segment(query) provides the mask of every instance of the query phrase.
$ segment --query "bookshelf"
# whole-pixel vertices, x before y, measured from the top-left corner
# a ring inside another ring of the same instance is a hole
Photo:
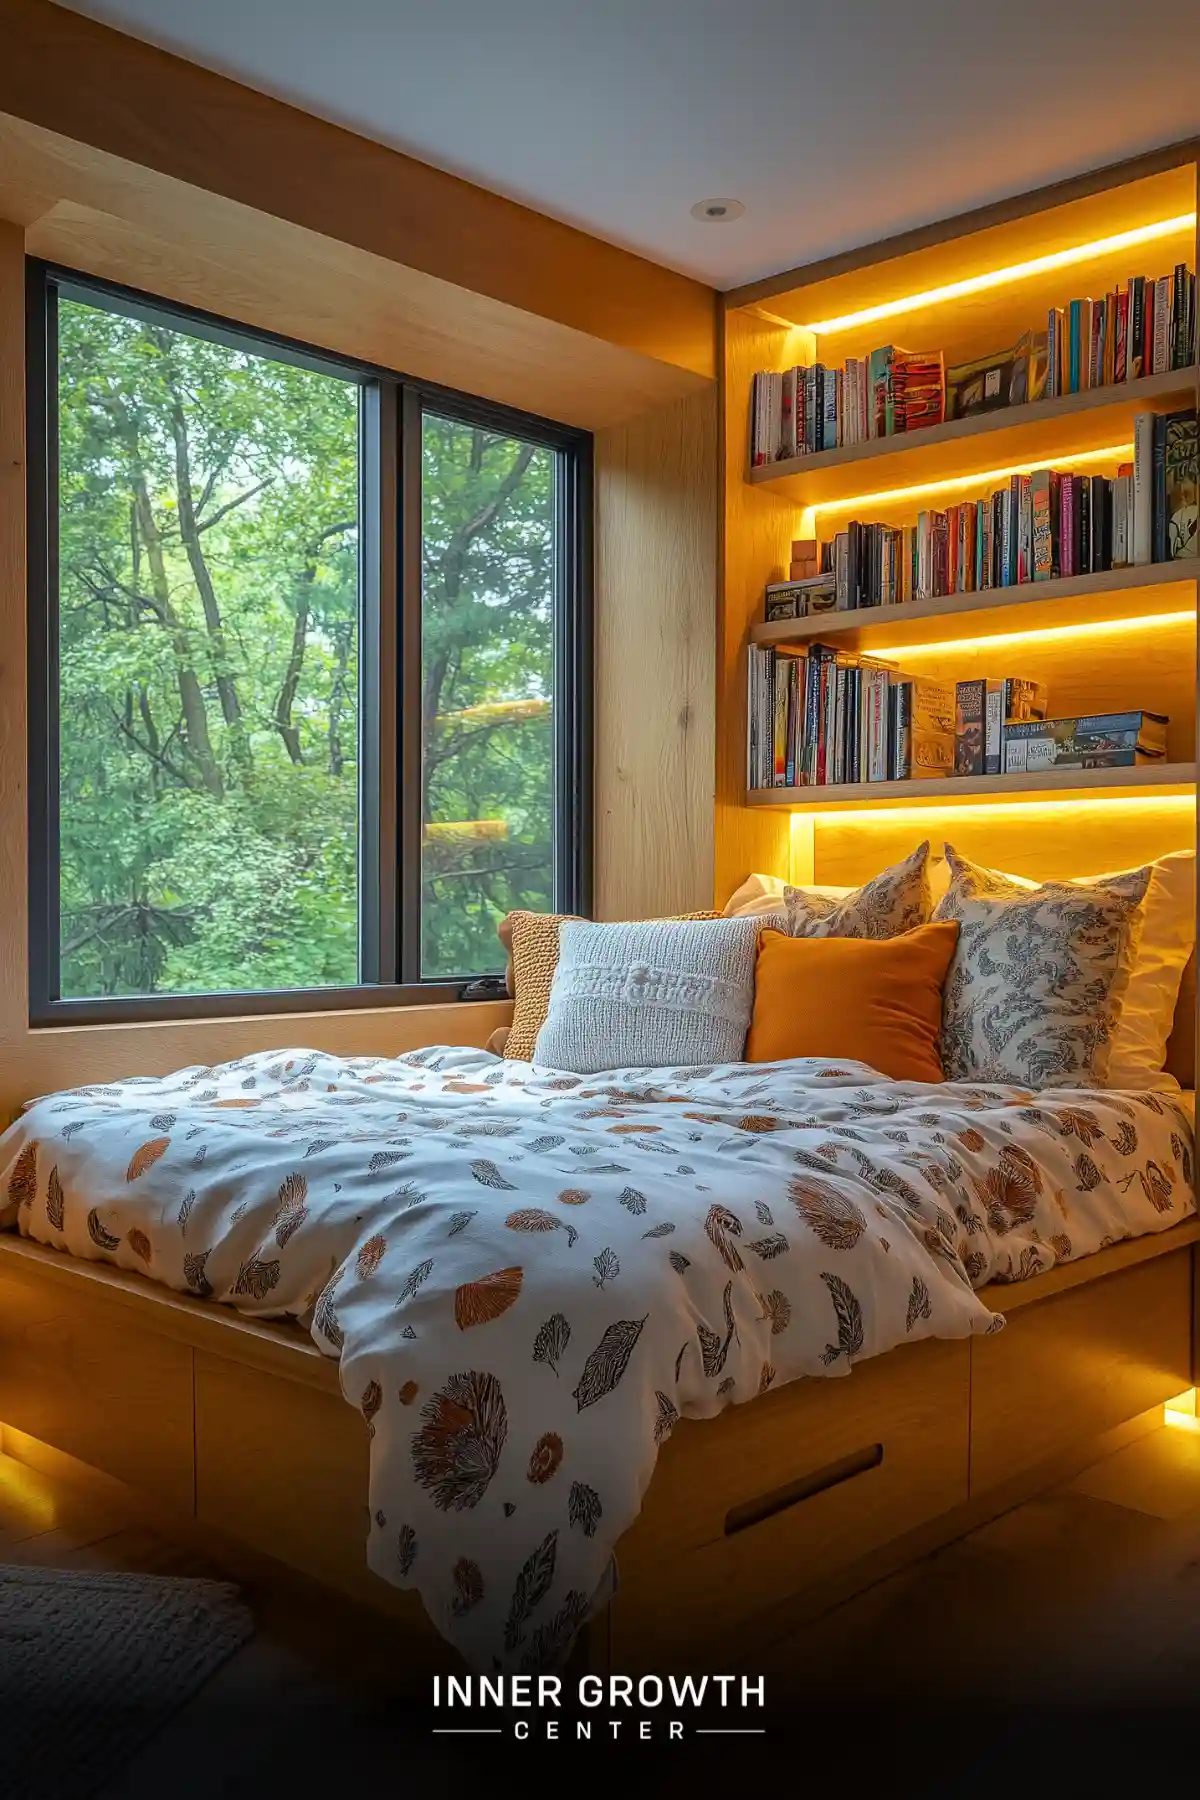
[[[855,496],[857,505],[870,506],[872,494],[969,474],[1057,460],[1069,465],[1071,455],[1090,454],[1105,447],[1132,444],[1133,418],[1140,411],[1167,412],[1194,404],[1198,370],[1194,367],[1003,409],[977,417],[956,419],[908,433],[746,468],[751,485],[772,487],[801,505],[826,505]]]
[[[1100,872],[1194,845],[1196,832],[1196,618],[1200,559],[1194,558],[767,624],[762,617],[765,585],[786,579],[792,538],[831,537],[851,518],[912,525],[918,512],[981,497],[1016,472],[1048,467],[1109,475],[1131,458],[1134,414],[1189,410],[1200,400],[1200,367],[1191,366],[756,467],[749,464],[751,382],[756,371],[820,362],[831,368],[889,342],[917,353],[941,349],[947,366],[999,353],[1076,296],[1100,296],[1138,276],[1162,276],[1180,261],[1197,270],[1199,139],[750,286],[724,296],[724,589],[718,703],[716,897],[719,905],[752,870],[802,881],[853,883],[875,874],[905,841],[947,831],[966,855],[1039,879]],[[882,657],[937,681],[1015,674],[1047,683],[1053,715],[1143,709],[1171,716],[1166,761],[1132,768],[750,790],[745,783],[746,660],[750,644],[801,650],[814,642]]]

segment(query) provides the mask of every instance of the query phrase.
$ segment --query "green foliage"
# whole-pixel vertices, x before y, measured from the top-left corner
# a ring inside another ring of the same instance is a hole
[[[62,991],[66,996],[334,985],[357,981],[358,797],[358,390],[355,385],[64,299],[60,306],[60,614]],[[426,852],[423,889],[425,973],[452,976],[498,968],[495,920],[512,906],[550,901],[552,476],[550,453],[434,418],[424,436],[425,817],[439,826],[490,819],[489,835],[434,830]],[[468,710],[531,699],[508,714]]]

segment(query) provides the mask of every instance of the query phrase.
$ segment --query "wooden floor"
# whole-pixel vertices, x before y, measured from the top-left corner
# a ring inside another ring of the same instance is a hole
[[[1149,1723],[1136,1769],[1145,1778],[1145,1743],[1173,1753],[1178,1708],[1200,1713],[1200,1434],[1160,1428],[1052,1490],[765,1648],[751,1674],[765,1674],[770,1697],[790,1696],[782,1730],[786,1737],[806,1730],[798,1721],[820,1721],[831,1773],[845,1760],[836,1742],[851,1730],[854,1759],[871,1756],[889,1794],[989,1796],[1025,1785],[1038,1720],[1067,1722],[1072,1768],[1080,1775],[1078,1745],[1096,1744],[1096,1721],[1120,1715]],[[257,1634],[100,1795],[103,1800],[208,1797],[218,1768],[222,1795],[256,1795],[328,1770],[345,1793],[386,1773],[393,1783],[443,1771],[452,1752],[430,1731],[430,1718],[396,1701],[385,1623],[320,1590],[302,1585],[251,1591]],[[183,1574],[227,1573],[139,1522],[123,1502],[101,1499],[0,1455],[0,1562]],[[1096,1752],[1097,1769],[1058,1793],[1128,1793],[1116,1747]],[[749,1771],[755,1747],[740,1739],[739,1752]],[[491,1739],[468,1750],[494,1756]]]

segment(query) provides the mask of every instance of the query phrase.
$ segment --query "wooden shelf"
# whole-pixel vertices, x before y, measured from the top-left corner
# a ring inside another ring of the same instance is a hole
[[[965,803],[1012,803],[1045,797],[1059,800],[1142,794],[1164,797],[1194,794],[1197,775],[1196,763],[1166,763],[1126,768],[1092,770],[1060,770],[1037,773],[786,788],[752,789],[745,794],[748,806],[807,811],[837,811],[867,808]]]
[[[840,648],[854,649],[877,645],[913,646],[960,638],[1079,625],[1113,623],[1144,616],[1196,607],[1196,583],[1200,576],[1200,557],[1180,560],[893,605],[822,613],[800,619],[755,623],[749,640],[759,645],[799,646],[809,642],[829,642]]]
[[[767,487],[801,504],[828,505],[862,493],[864,507],[872,494],[952,478],[968,479],[974,466],[980,474],[1034,460],[1042,467],[1087,451],[1132,442],[1133,418],[1138,411],[1167,411],[1196,405],[1198,369],[1194,366],[1142,379],[1009,408],[971,418],[953,420],[921,430],[749,468],[746,476],[751,485]]]

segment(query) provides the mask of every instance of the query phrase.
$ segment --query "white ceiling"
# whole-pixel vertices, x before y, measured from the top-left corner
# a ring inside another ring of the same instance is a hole
[[[1156,13],[1121,0],[1008,0],[999,8],[967,0],[657,0],[203,0],[71,0],[71,7],[713,284],[728,288],[1200,131],[1200,39],[1189,0]],[[747,213],[736,222],[708,226],[690,218],[690,205],[708,196],[738,197]]]

